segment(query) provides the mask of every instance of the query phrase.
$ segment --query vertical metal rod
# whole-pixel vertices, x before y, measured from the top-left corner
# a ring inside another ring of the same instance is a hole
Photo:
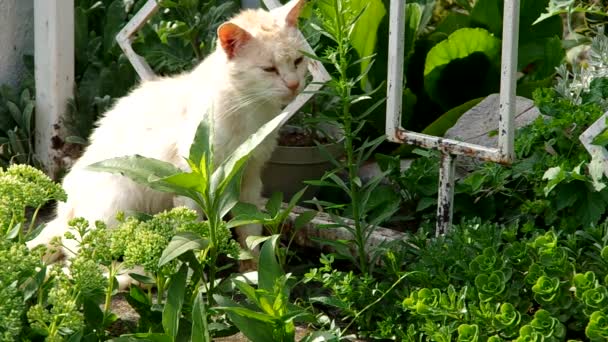
[[[501,72],[499,116],[499,132],[498,145],[502,158],[510,161],[514,159],[514,119],[516,108],[516,75],[518,55],[519,19],[519,0],[504,0],[503,30],[502,50],[501,65]]]
[[[388,59],[388,72],[386,125],[385,132],[389,141],[401,142],[396,136],[397,130],[401,125],[403,82],[405,38],[405,20],[404,16],[406,5],[406,0],[393,0],[390,4]]]
[[[440,164],[439,179],[439,186],[438,201],[437,214],[436,237],[444,234],[451,228],[453,212],[454,186],[455,172],[455,163],[456,157],[446,152],[442,152]]]

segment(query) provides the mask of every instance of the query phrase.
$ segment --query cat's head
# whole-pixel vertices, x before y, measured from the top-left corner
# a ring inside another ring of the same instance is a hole
[[[270,11],[260,10],[245,10],[218,28],[218,48],[226,56],[228,68],[232,85],[251,100],[261,97],[284,105],[292,101],[295,96],[304,88],[308,61],[306,57],[300,52],[304,46],[304,41],[297,29],[297,23],[300,12],[306,1],[302,0],[293,0],[283,6]]]

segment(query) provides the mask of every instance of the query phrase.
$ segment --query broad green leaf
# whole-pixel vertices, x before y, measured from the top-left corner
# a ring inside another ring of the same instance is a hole
[[[265,206],[266,209],[271,216],[274,217],[279,213],[281,206],[283,198],[283,193],[281,192],[273,192],[270,197]]]
[[[203,194],[205,190],[204,186],[206,185],[204,179],[201,179],[201,175],[196,173],[179,173],[163,178],[159,179],[157,182],[165,183],[170,184],[178,188],[189,189]]]
[[[271,217],[266,213],[260,211],[255,205],[248,203],[239,202],[232,208],[231,212],[234,218],[228,222],[227,225],[228,228],[232,228],[248,224],[263,224],[266,222],[271,220]]]
[[[266,322],[250,318],[244,315],[244,312],[235,312],[234,308],[241,308],[238,304],[231,300],[222,296],[214,295],[214,299],[220,307],[219,310],[225,311],[230,319],[243,334],[253,342],[265,342],[274,340],[273,333],[273,326]]]
[[[233,279],[233,284],[238,288],[240,292],[246,296],[249,300],[259,308],[261,308],[261,306],[258,295],[253,287],[246,283],[237,279]]]
[[[212,342],[209,332],[207,317],[206,306],[201,294],[199,293],[196,297],[192,309],[192,325],[191,342]]]
[[[178,272],[172,276],[167,293],[167,297],[162,316],[162,323],[165,333],[174,338],[177,336],[179,325],[186,287],[186,280],[188,272],[188,266],[183,263]]]
[[[177,232],[163,252],[159,260],[159,267],[160,267],[177,258],[188,251],[195,250],[200,250],[204,249],[208,246],[209,242],[208,240],[203,238],[198,234],[191,232]]]
[[[217,213],[218,211],[221,218],[230,212],[239,201],[241,185],[242,175],[244,171],[243,167],[238,167],[238,172],[230,174],[228,178],[224,180],[229,182],[223,182],[219,190],[213,195],[218,201]]]
[[[276,253],[277,243],[280,235],[273,235],[269,240],[264,243],[260,251],[258,275],[259,279],[259,288],[273,293],[273,289],[276,279],[277,281],[284,273],[276,258]]]
[[[464,28],[454,32],[445,40],[434,46],[428,54],[425,64],[424,75],[427,76],[436,69],[447,64],[456,59],[467,57],[474,52],[482,52],[493,58],[497,57],[500,49],[500,40],[484,29]]]
[[[133,156],[119,157],[98,162],[88,166],[89,170],[106,172],[123,175],[140,184],[146,185],[156,190],[166,192],[174,192],[178,194],[191,197],[193,192],[187,190],[167,183],[162,180],[164,178],[184,172],[170,163],[155,159],[143,157],[139,155]]]
[[[433,47],[427,55],[424,70],[424,86],[431,99],[442,106],[446,110],[472,99],[487,95],[497,88],[499,73],[501,41],[484,29],[464,28],[456,31],[447,38]],[[463,72],[471,76],[467,79],[462,78]],[[460,88],[454,88],[455,84],[459,84]]]
[[[190,148],[189,155],[189,160],[193,162],[197,166],[201,164],[201,159],[205,154],[207,161],[212,160],[213,152],[213,137],[212,128],[210,128],[211,123],[206,121],[211,119],[213,117],[209,111],[204,119],[200,122],[196,132],[194,140]]]
[[[135,280],[143,284],[156,284],[156,280],[155,279],[151,277],[146,275],[142,275],[137,273],[129,273],[129,276]]]

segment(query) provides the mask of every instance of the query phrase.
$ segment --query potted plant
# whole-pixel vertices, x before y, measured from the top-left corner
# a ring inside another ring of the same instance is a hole
[[[269,196],[274,192],[282,192],[285,199],[289,200],[292,196],[306,186],[305,181],[321,179],[325,172],[333,168],[330,155],[335,159],[340,157],[344,152],[342,141],[343,134],[338,127],[320,119],[319,113],[329,112],[331,107],[335,105],[335,100],[329,99],[325,101],[319,95],[311,101],[279,130],[278,145],[273,152],[262,173],[262,179],[264,186],[264,195]],[[310,199],[319,191],[317,187],[309,186],[301,199],[305,200]]]

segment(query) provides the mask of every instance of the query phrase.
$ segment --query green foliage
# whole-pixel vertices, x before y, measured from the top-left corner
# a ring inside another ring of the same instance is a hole
[[[295,341],[295,321],[301,321],[306,318],[310,321],[310,314],[289,302],[290,288],[288,283],[290,276],[284,273],[275,255],[279,235],[274,235],[262,245],[260,256],[260,264],[258,274],[259,285],[257,289],[242,280],[233,279],[232,282],[247,299],[251,303],[247,305],[238,304],[229,298],[216,296],[216,300],[220,306],[216,309],[226,312],[231,321],[253,342],[274,341]]]
[[[432,22],[426,29],[422,29],[411,50],[407,49],[405,57],[405,86],[404,99],[413,104],[404,107],[403,119],[403,127],[420,132],[443,113],[466,102],[498,91],[500,75],[499,70],[500,49],[502,30],[503,2],[495,0],[479,0],[453,11],[448,11],[436,18],[439,22]],[[548,85],[555,72],[555,67],[561,64],[565,54],[561,45],[562,29],[560,20],[556,17],[536,25],[532,25],[545,8],[549,0],[525,0],[521,2],[518,71],[522,72],[522,77],[518,79],[518,89],[521,95],[530,96],[533,90],[544,84]],[[413,20],[422,22],[423,11],[414,11],[412,15],[419,13]],[[439,4],[436,9],[443,7]]]
[[[15,163],[36,164],[33,145],[33,135],[35,104],[35,100],[32,94],[33,90],[33,85],[31,80],[32,76],[28,74],[22,84],[18,91],[6,85],[0,86],[0,167],[6,167],[10,164]]]
[[[526,341],[531,340],[560,341],[567,339],[599,338],[606,328],[606,280],[608,264],[599,256],[608,239],[608,223],[587,227],[575,233],[559,233],[522,226],[500,226],[473,220],[456,225],[444,237],[432,238],[424,229],[415,234],[407,234],[405,242],[395,242],[385,252],[384,262],[386,266],[376,277],[359,277],[332,268],[333,258],[324,256],[321,261],[325,266],[311,271],[305,278],[317,281],[329,292],[323,300],[311,297],[313,304],[338,308],[344,319],[354,320],[361,334],[377,338],[450,340],[456,338],[467,341],[506,340]],[[380,303],[382,309],[357,316],[358,312],[381,295],[386,294]],[[406,271],[410,272],[407,282],[390,289],[389,284]]]
[[[3,238],[10,240],[17,240],[23,242],[34,234],[34,228],[39,210],[48,202],[54,200],[66,200],[66,195],[63,189],[57,184],[53,182],[41,171],[30,166],[14,164],[10,166],[5,170],[0,168],[0,233]],[[28,229],[25,226],[27,218],[25,210],[29,208],[34,210]],[[24,235],[28,232],[28,236]]]
[[[372,92],[357,94],[353,92],[354,86],[368,71],[351,79],[348,73],[348,68],[360,62],[351,62],[349,54],[353,48],[349,35],[360,17],[344,0],[334,1],[335,13],[331,16],[325,16],[319,11],[320,26],[316,27],[320,34],[332,41],[333,45],[326,48],[321,57],[311,57],[332,65],[333,78],[328,83],[329,92],[339,100],[337,112],[330,116],[326,117],[327,121],[335,123],[344,134],[343,142],[346,156],[345,160],[339,160],[332,156],[326,156],[337,167],[323,176],[321,180],[308,182],[313,185],[336,188],[345,193],[348,198],[348,203],[333,203],[326,201],[317,202],[333,213],[338,209],[347,209],[353,219],[354,227],[335,215],[336,224],[329,227],[342,227],[350,231],[354,241],[339,241],[329,243],[343,252],[343,256],[350,259],[365,273],[369,271],[369,262],[364,252],[366,242],[374,228],[397,210],[397,205],[380,206],[380,211],[372,215],[370,203],[372,195],[382,179],[381,175],[364,185],[358,175],[358,171],[364,161],[368,159],[379,144],[383,142],[384,137],[361,140],[359,135],[365,124],[365,117],[382,103],[383,99],[370,106],[365,113],[358,115],[351,112],[354,104],[371,98]],[[348,250],[350,244],[354,244],[358,261],[353,257]],[[343,171],[347,176],[346,182],[339,176]]]

